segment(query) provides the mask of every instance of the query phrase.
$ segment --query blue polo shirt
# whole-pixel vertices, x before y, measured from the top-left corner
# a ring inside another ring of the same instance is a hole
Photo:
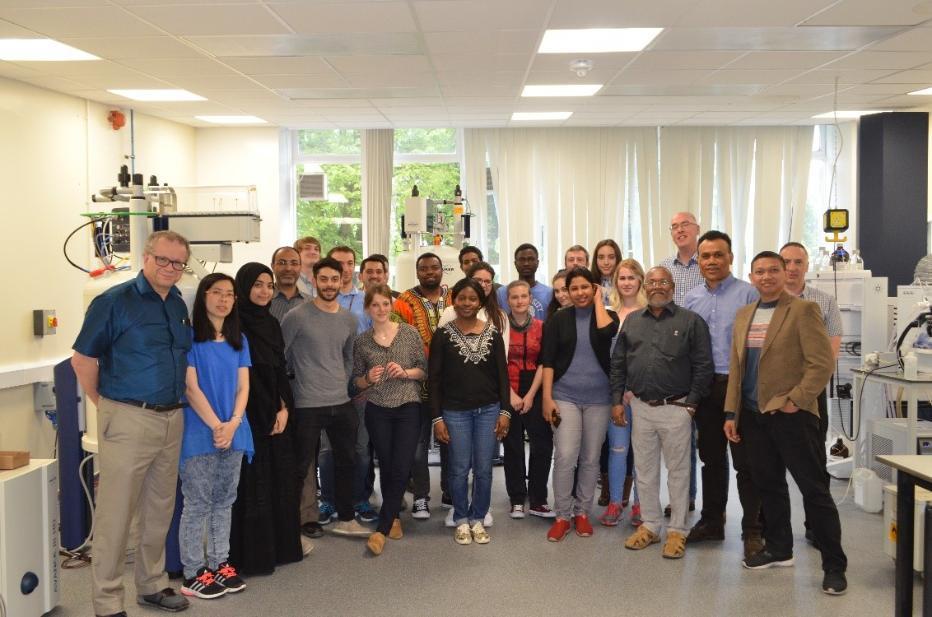
[[[355,316],[357,321],[357,335],[371,328],[371,320],[365,310],[364,306],[365,292],[355,287],[348,293],[339,292],[337,298],[339,305]]]
[[[112,400],[136,400],[155,405],[175,404],[181,400],[185,391],[185,376],[187,365],[187,353],[191,347],[192,339],[187,308],[178,289],[173,287],[164,301],[153,289],[140,271],[136,278],[116,286],[102,293],[91,302],[73,349],[82,354],[99,360],[99,395]]]
[[[686,293],[685,307],[699,314],[707,324],[710,332],[715,373],[728,375],[734,322],[737,310],[744,306],[758,301],[759,293],[750,283],[740,280],[730,274],[714,289],[710,289],[705,282]]]
[[[547,308],[553,297],[553,289],[545,284],[536,281],[534,286],[530,288],[530,305],[529,312],[532,317],[543,320],[546,315]],[[497,289],[497,299],[500,307],[506,314],[510,314],[510,309],[507,299],[507,286],[503,285]]]

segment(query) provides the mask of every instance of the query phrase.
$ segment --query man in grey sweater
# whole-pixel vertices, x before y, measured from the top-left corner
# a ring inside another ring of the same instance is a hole
[[[341,264],[332,258],[325,258],[315,264],[313,270],[318,296],[288,312],[282,322],[286,359],[294,377],[295,415],[296,443],[299,487],[303,487],[306,474],[316,472],[316,455],[322,429],[326,431],[333,451],[335,484],[334,491],[339,521],[331,529],[335,534],[367,537],[372,532],[355,521],[352,499],[355,442],[357,437],[358,417],[350,401],[347,388],[353,365],[353,347],[357,326],[356,317],[339,305],[337,298],[341,283]]]

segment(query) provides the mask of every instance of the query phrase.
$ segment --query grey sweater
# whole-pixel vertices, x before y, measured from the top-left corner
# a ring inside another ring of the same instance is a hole
[[[353,349],[357,325],[356,317],[341,307],[337,313],[330,313],[320,310],[312,301],[301,304],[288,312],[281,323],[285,347],[285,354],[289,369],[295,374],[292,383],[296,407],[319,407],[343,404],[349,401],[348,389],[353,367]]]

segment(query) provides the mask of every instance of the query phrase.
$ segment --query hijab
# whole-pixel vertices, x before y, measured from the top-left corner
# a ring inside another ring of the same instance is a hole
[[[238,271],[235,278],[236,289],[239,300],[239,311],[242,330],[247,335],[253,364],[265,364],[277,367],[284,365],[284,343],[279,323],[270,311],[270,303],[264,306],[253,303],[250,298],[251,289],[260,275],[266,273],[274,280],[272,270],[263,264],[255,262],[251,262],[242,266]]]

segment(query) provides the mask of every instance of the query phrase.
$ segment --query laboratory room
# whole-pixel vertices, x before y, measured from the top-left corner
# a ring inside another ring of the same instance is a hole
[[[932,453],[932,0],[0,0],[0,170],[5,256],[29,262],[8,267],[0,327],[0,617],[142,617],[170,612],[207,616],[626,615],[649,617],[932,615]]]

